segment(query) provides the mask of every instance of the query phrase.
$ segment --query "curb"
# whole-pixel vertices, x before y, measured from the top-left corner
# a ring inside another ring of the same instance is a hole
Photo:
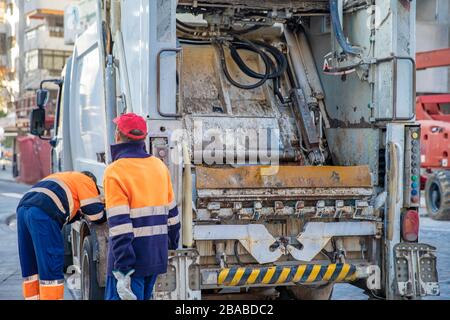
[[[17,220],[16,213],[14,213],[6,217],[5,222],[8,227],[10,227],[11,221],[16,220]]]
[[[16,219],[16,213],[11,213],[13,214],[10,214],[5,217],[4,218],[0,217],[0,225],[5,225],[9,227],[10,222],[14,219]]]

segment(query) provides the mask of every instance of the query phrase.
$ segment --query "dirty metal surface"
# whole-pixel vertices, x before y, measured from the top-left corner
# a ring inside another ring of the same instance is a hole
[[[305,11],[314,10],[324,11],[328,9],[328,0],[199,0],[201,1],[193,0],[180,0],[178,3],[178,11],[183,12],[183,7],[206,7],[225,8],[229,7],[238,8],[243,8],[265,10],[271,10],[291,8],[293,10],[307,10]]]
[[[183,112],[190,114],[204,115],[204,114],[221,116],[220,115],[232,114],[242,116],[268,116],[275,117],[273,111],[264,91],[266,85],[250,90],[246,90],[238,88],[230,84],[228,80],[224,77],[218,53],[216,49],[213,45],[205,45],[199,46],[183,44],[182,69],[181,67],[182,77],[181,90],[183,98]],[[239,82],[247,84],[254,83],[254,79],[247,76],[242,72],[234,62],[227,52],[225,57],[229,71],[233,79]],[[263,72],[265,68],[261,68],[258,56],[252,52],[242,51],[240,54],[243,60],[248,67],[258,72]]]
[[[361,221],[359,222],[330,222],[326,223],[322,222],[311,222],[307,223],[303,232],[297,236],[297,240],[302,244],[302,248],[298,249],[291,245],[287,245],[287,250],[296,260],[303,261],[311,261],[325,246],[331,239],[332,237],[347,236],[360,236],[375,235],[377,232],[376,222]]]
[[[326,135],[333,162],[333,163],[344,166],[368,165],[372,174],[373,183],[374,185],[378,184],[379,164],[378,154],[380,146],[380,133],[378,129],[364,128],[355,129],[353,128],[339,128],[335,129],[330,129],[326,130]]]
[[[328,188],[353,187],[368,188],[372,187],[371,176],[368,166],[351,166],[347,167],[337,166],[280,166],[277,173],[264,166],[248,166],[236,168],[212,168],[200,166],[196,168],[196,185],[197,189],[242,189],[275,188]]]
[[[249,224],[245,225],[198,225],[194,226],[194,240],[238,240],[251,255],[261,264],[277,261],[283,254],[281,248],[270,249],[270,247],[276,240],[268,231],[264,225],[260,224]]]
[[[225,113],[227,109],[222,90],[220,80],[217,75],[219,74],[220,70],[218,66],[215,50],[212,46],[206,46],[202,47],[189,45],[183,45],[183,62],[181,70],[182,74],[181,92],[183,96],[183,111],[187,113],[199,113],[204,114],[211,113],[215,110],[221,110]]]
[[[293,200],[298,200],[299,198],[314,199],[320,198],[322,199],[329,198],[333,199],[338,198],[356,198],[372,196],[373,192],[371,188],[291,188],[287,189],[269,188],[260,188],[256,189],[242,187],[240,190],[239,188],[233,189],[197,189],[198,195],[199,198],[218,199],[225,199],[228,201],[240,201],[260,199],[273,200],[282,200],[286,201]]]
[[[426,244],[420,243],[399,243],[394,247],[395,261],[394,259],[397,285],[400,295],[412,297],[417,296],[436,295],[440,295],[440,289],[438,281],[436,252],[436,248]]]

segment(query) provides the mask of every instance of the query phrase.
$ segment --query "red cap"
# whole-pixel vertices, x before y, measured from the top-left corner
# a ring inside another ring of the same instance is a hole
[[[114,119],[113,121],[117,126],[119,131],[123,134],[129,138],[133,140],[139,140],[144,138],[147,134],[147,126],[144,118],[133,113],[126,113]],[[140,130],[144,134],[138,136],[130,133],[133,130]]]

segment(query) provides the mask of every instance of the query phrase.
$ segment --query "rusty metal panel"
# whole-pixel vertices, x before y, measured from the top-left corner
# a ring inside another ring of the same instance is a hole
[[[370,171],[368,166],[283,166],[278,167],[278,172],[268,172],[272,170],[265,166],[247,166],[236,168],[222,168],[196,167],[196,183],[197,189],[237,189],[260,188],[315,188],[319,187],[324,188],[353,187],[372,187]]]
[[[181,71],[183,80],[181,84],[183,97],[183,111],[189,113],[196,113],[205,114],[213,112],[213,108],[217,108],[226,112],[227,108],[224,99],[220,81],[218,75],[220,71],[215,51],[212,46],[201,46],[183,45],[183,65]]]
[[[379,150],[381,146],[380,135],[380,131],[375,128],[331,128],[326,130],[326,135],[332,158],[334,164],[344,166],[353,166],[368,165],[372,174],[373,184],[377,186],[379,178]]]

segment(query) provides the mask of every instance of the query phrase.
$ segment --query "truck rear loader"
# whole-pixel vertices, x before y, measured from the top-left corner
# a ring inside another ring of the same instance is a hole
[[[114,117],[125,112],[133,112],[147,118],[149,131],[146,144],[150,153],[164,161],[170,169],[181,216],[182,232],[178,250],[170,251],[168,272],[158,277],[154,299],[209,299],[224,298],[247,299],[330,299],[334,283],[345,282],[363,288],[368,295],[390,299],[413,298],[439,294],[434,247],[419,242],[418,197],[413,182],[417,180],[420,163],[411,159],[419,157],[420,126],[415,122],[415,1],[401,0],[263,0],[177,0],[98,0],[96,22],[77,38],[72,56],[66,64],[52,139],[53,171],[90,170],[101,183],[105,167],[110,162],[109,145],[114,143]],[[82,299],[102,299],[108,232],[106,225],[96,226],[83,219],[66,229],[67,261],[81,273]],[[36,121],[32,121],[35,134],[40,134],[42,111],[36,111]]]

